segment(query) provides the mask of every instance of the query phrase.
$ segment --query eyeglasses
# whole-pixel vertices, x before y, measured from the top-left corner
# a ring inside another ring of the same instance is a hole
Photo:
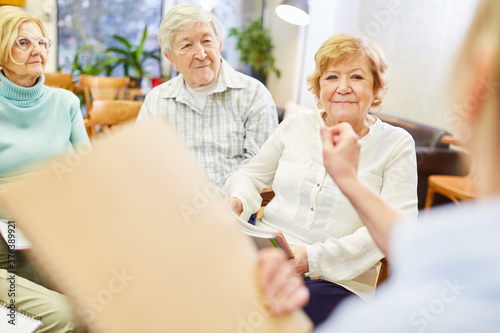
[[[43,37],[35,40],[35,39],[28,37],[26,37],[22,36],[24,37],[19,37],[15,40],[17,44],[21,49],[25,51],[34,49],[35,43],[39,43],[38,44],[41,49],[49,50],[53,43],[50,39]]]

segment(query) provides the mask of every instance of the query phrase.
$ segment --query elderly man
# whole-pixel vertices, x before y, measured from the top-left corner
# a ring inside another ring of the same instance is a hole
[[[222,189],[226,180],[233,172],[252,158],[277,126],[277,112],[273,98],[265,86],[258,81],[234,70],[220,55],[223,37],[221,22],[211,13],[196,5],[179,5],[172,8],[166,15],[161,24],[158,38],[163,52],[180,75],[160,85],[149,92],[138,117],[139,122],[156,115],[164,116],[176,130],[210,178]]]

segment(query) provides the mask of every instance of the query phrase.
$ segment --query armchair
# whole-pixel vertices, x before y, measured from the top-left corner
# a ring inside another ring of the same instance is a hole
[[[44,73],[45,80],[44,84],[47,86],[65,89],[70,91],[75,92],[75,85],[72,78],[71,74],[63,73],[59,72],[55,72],[53,73]]]
[[[418,197],[418,208],[423,209],[425,204],[428,186],[428,177],[431,175],[464,175],[468,173],[467,158],[467,153],[450,148],[448,144],[442,142],[442,137],[450,134],[446,131],[414,122],[390,116],[379,114],[375,115],[386,123],[403,128],[410,133],[415,141],[416,150],[418,181],[417,191]],[[435,197],[434,205],[450,201],[446,198],[440,197]]]
[[[106,77],[83,75],[79,75],[79,83],[84,92],[86,108],[87,110],[87,117],[89,116],[93,106],[92,103],[97,100],[123,100],[125,97],[125,91],[130,81],[129,77]]]
[[[99,127],[100,131],[104,133],[109,132],[113,127],[136,118],[140,110],[143,103],[142,101],[120,100],[97,100],[93,102],[93,110],[89,117],[84,120],[88,135],[92,140],[97,134],[96,127]]]

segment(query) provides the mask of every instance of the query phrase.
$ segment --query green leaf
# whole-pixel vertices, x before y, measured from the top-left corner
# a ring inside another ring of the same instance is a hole
[[[113,38],[121,44],[118,46],[109,47],[106,51],[112,53],[117,60],[118,64],[124,66],[125,75],[129,75],[129,68],[141,78],[144,74],[144,64],[146,60],[151,59],[158,61],[161,60],[157,50],[151,51],[144,50],[144,46],[147,36],[148,27],[146,25],[142,33],[142,36],[139,44],[135,46],[126,38],[118,35],[114,35]]]
[[[132,49],[132,44],[124,37],[116,35],[113,35],[112,38],[124,44],[128,49]]]
[[[141,41],[138,47],[137,46],[136,57],[135,57],[138,61],[139,59],[143,49],[143,46],[145,42],[147,35],[147,31],[148,29],[146,24]]]
[[[255,71],[259,71],[266,75],[273,70],[277,77],[280,77],[281,73],[275,66],[275,60],[272,54],[273,44],[268,30],[263,28],[261,20],[259,19],[250,24],[246,29],[239,31],[235,28],[231,28],[228,36],[230,37],[235,36],[237,39],[236,49],[240,51],[240,60],[242,63],[250,65]]]

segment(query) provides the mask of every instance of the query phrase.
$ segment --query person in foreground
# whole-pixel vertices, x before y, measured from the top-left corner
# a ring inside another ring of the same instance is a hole
[[[42,22],[17,7],[3,6],[0,10],[0,179],[0,185],[16,181],[30,173],[25,168],[29,165],[72,150],[74,145],[89,143],[80,109],[79,99],[71,92],[44,86],[44,70],[49,49],[52,43],[47,36]],[[9,304],[14,294],[17,308],[42,318],[43,327],[39,332],[68,332],[77,330],[76,318],[65,296],[41,286],[45,283],[26,258],[25,252],[30,250],[11,250],[4,239],[0,237],[0,300]],[[7,223],[8,219],[0,210],[0,223]],[[14,293],[10,282],[15,279]]]
[[[276,127],[278,122],[276,107],[270,92],[257,80],[236,71],[221,57],[223,30],[221,23],[213,14],[196,5],[178,5],[170,9],[161,24],[158,38],[164,55],[180,74],[176,77],[156,87],[148,93],[138,117],[138,123],[157,115],[164,117],[177,132],[180,137],[206,172],[209,178],[222,189],[227,178],[241,166],[247,163],[257,152]]]
[[[370,305],[348,299],[316,332],[497,332],[500,325],[500,286],[498,279],[500,275],[500,246],[498,240],[500,236],[500,175],[497,168],[500,164],[500,92],[497,87],[500,80],[500,2],[493,0],[482,0],[480,4],[457,61],[452,82],[453,99],[456,104],[467,106],[467,114],[456,113],[458,137],[469,147],[478,170],[478,181],[481,197],[477,202],[437,209],[423,216],[419,223],[401,223],[402,217],[378,196],[360,182],[356,176],[359,147],[356,135],[348,124],[343,123],[333,127],[322,129],[323,151],[326,168],[356,208],[377,244],[388,256],[393,268],[393,275],[378,291]],[[265,293],[278,293],[271,284],[265,285],[278,269],[274,267],[272,271],[259,271]],[[268,267],[262,263],[269,259],[261,255],[261,267]],[[282,259],[280,265],[284,268],[289,264]],[[295,308],[289,303],[288,308]]]
[[[314,114],[304,114],[285,120],[272,135],[252,161],[229,178],[226,184],[227,199],[237,214],[245,219],[260,208],[262,188],[272,187],[276,195],[264,209],[262,218],[256,225],[281,232],[292,246],[295,256],[294,262],[299,274],[309,273],[310,277],[305,280],[312,296],[305,310],[316,326],[322,322],[341,300],[354,294],[364,299],[370,299],[376,286],[380,264],[383,254],[376,245],[353,207],[324,168],[321,148],[320,123]],[[400,128],[384,123],[368,111],[380,108],[388,86],[387,65],[379,48],[368,40],[345,34],[337,34],[326,40],[315,55],[316,70],[308,79],[312,91],[324,109],[323,120],[329,126],[345,122],[351,125],[359,139],[362,152],[359,171],[360,181],[390,203],[406,216],[414,218],[417,214],[417,199],[416,158],[414,142],[410,134]]]

